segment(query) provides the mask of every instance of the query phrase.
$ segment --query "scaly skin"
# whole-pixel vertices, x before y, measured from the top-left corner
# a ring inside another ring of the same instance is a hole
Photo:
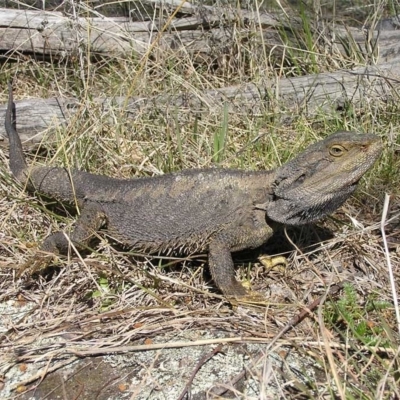
[[[273,228],[267,222],[267,218],[283,224],[299,225],[312,222],[334,211],[353,193],[361,177],[373,164],[381,153],[382,145],[378,137],[371,134],[357,134],[353,132],[338,132],[310,146],[301,154],[280,168],[268,171],[247,171],[223,169],[192,170],[150,178],[122,180],[75,170],[47,167],[28,167],[25,161],[20,140],[15,127],[15,107],[13,102],[11,85],[9,85],[9,98],[5,124],[10,143],[10,167],[13,174],[29,190],[80,207],[80,215],[74,229],[69,235],[69,239],[60,231],[46,238],[41,249],[47,252],[66,254],[71,241],[78,250],[87,247],[95,232],[101,228],[106,228],[110,235],[125,245],[139,251],[154,252],[165,251],[171,248],[183,252],[208,251],[210,271],[216,285],[230,301],[247,301],[258,300],[257,296],[250,293],[236,280],[231,253],[242,249],[259,247],[273,235]]]

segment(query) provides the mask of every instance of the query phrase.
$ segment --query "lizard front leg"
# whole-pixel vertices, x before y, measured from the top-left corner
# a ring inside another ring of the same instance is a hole
[[[73,230],[69,236],[69,238],[62,232],[57,232],[48,236],[40,247],[42,254],[38,254],[32,259],[25,263],[20,269],[18,276],[20,276],[26,269],[30,269],[31,273],[33,273],[45,268],[51,261],[52,255],[48,253],[59,254],[67,254],[71,243],[75,246],[77,250],[81,250],[87,248],[94,235],[106,222],[106,217],[100,205],[94,202],[89,202],[84,204],[79,217]]]
[[[236,280],[234,266],[230,249],[226,244],[219,240],[214,240],[209,246],[209,267],[214,282],[228,300],[231,301],[239,298],[243,298],[247,296],[248,292],[242,284]]]
[[[236,280],[235,275],[234,266],[231,253],[233,251],[238,251],[247,248],[254,248],[260,246],[272,236],[274,230],[265,222],[265,212],[258,210],[254,210],[254,220],[243,226],[237,227],[231,227],[220,232],[211,240],[208,248],[209,254],[209,265],[212,277],[216,285],[223,293],[232,304],[237,304],[238,301],[256,303],[265,302],[263,296],[257,293],[248,291],[241,283]]]

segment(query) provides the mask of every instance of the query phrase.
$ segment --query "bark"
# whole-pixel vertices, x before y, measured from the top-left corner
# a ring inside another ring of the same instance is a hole
[[[73,18],[56,11],[43,11],[0,9],[0,51],[10,56],[14,52],[61,58],[79,54],[109,57],[137,55],[142,56],[149,50],[156,39],[157,45],[153,50],[160,54],[183,51],[190,54],[201,54],[200,58],[207,59],[206,55],[217,56],[241,41],[254,40],[255,34],[268,50],[277,47],[281,49],[286,46],[281,38],[283,29],[287,40],[292,41],[303,30],[301,23],[294,18],[289,20],[285,16],[241,10],[220,9],[211,7],[185,7],[186,14],[191,11],[192,15],[173,19],[165,32],[160,33],[167,19],[133,22],[124,17],[99,17],[87,18],[79,17]],[[365,30],[336,26],[322,25],[314,28],[315,37],[319,38],[315,46],[323,47],[326,54],[333,55],[338,53],[345,57],[370,60],[374,56],[374,61],[385,62],[400,55],[400,30]],[[294,46],[300,47],[301,42]]]
[[[281,118],[283,122],[288,122],[293,115],[305,114],[311,117],[321,112],[328,116],[342,111],[350,104],[356,112],[362,112],[365,105],[372,102],[377,106],[380,101],[389,101],[397,98],[397,92],[400,87],[400,59],[395,59],[381,65],[363,67],[350,71],[341,71],[281,79],[274,81],[266,80],[257,84],[252,83],[203,92],[200,96],[190,93],[183,93],[175,96],[163,95],[146,98],[129,98],[125,107],[126,97],[118,97],[107,99],[96,99],[95,103],[101,106],[104,113],[112,109],[114,113],[122,112],[133,118],[139,113],[152,111],[159,109],[164,111],[169,108],[175,111],[200,115],[205,112],[221,113],[225,103],[228,107],[229,112],[258,115],[272,112],[276,118]],[[23,141],[37,143],[42,140],[43,131],[58,124],[66,123],[80,107],[95,107],[90,104],[82,104],[75,99],[48,98],[16,101],[17,119],[17,128]],[[0,107],[0,120],[4,120],[6,106]],[[0,134],[5,135],[4,126],[0,124]]]
[[[230,112],[260,115],[267,112],[272,112],[284,121],[300,113],[312,116],[320,112],[329,113],[340,111],[349,104],[362,108],[366,101],[389,100],[395,96],[399,84],[400,30],[382,30],[388,23],[377,23],[381,30],[323,26],[315,27],[313,32],[321,38],[316,43],[315,53],[326,54],[326,60],[334,62],[334,55],[371,65],[351,71],[338,70],[334,72],[264,81],[203,92],[199,95],[187,92],[172,96],[162,95],[149,98],[131,98],[95,99],[106,114],[111,108],[115,112],[122,112],[134,117],[137,113],[156,109],[165,110],[171,107],[186,113],[220,112],[226,103]],[[9,54],[17,52],[66,57],[81,51],[85,54],[100,54],[111,57],[134,53],[142,55],[152,47],[153,40],[158,40],[152,50],[162,55],[184,49],[185,54],[193,56],[222,55],[224,48],[232,49],[233,45],[240,45],[238,38],[245,40],[258,34],[262,35],[267,47],[282,49],[286,46],[281,41],[282,31],[286,33],[286,40],[292,40],[302,29],[299,21],[265,13],[209,7],[196,7],[186,3],[182,9],[184,17],[174,19],[164,33],[159,31],[166,21],[133,22],[123,17],[112,18],[104,17],[85,18],[81,17],[71,18],[60,12],[0,9],[0,50]],[[50,98],[25,100],[17,102],[17,124],[22,140],[37,143],[41,141],[43,131],[58,124],[66,123],[80,107],[93,107],[93,104],[81,104],[75,99]],[[167,5],[173,10],[180,0],[169,0]],[[0,120],[4,119],[5,105],[0,110]],[[4,126],[0,124],[0,134],[4,134]]]

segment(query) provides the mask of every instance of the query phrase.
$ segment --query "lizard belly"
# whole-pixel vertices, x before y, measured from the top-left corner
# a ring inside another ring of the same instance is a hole
[[[179,202],[166,205],[155,202],[135,208],[131,203],[124,208],[119,204],[115,207],[107,207],[107,229],[110,235],[124,244],[134,249],[153,252],[164,251],[174,249],[181,253],[192,253],[206,251],[211,237],[217,233],[233,226],[240,227],[241,221],[240,215],[245,213],[241,210],[229,211],[229,208],[221,209],[216,212],[215,208],[203,207],[190,207]]]

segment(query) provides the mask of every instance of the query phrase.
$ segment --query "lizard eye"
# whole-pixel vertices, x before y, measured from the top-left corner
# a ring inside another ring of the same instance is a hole
[[[335,156],[333,157],[338,157],[342,156],[345,150],[343,146],[339,145],[333,145],[329,150],[330,155]]]

